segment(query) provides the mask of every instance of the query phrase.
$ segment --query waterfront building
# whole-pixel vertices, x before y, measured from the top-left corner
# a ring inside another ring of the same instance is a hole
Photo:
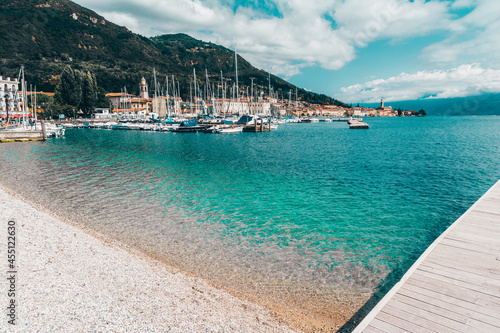
[[[106,95],[110,100],[113,106],[113,113],[130,118],[145,118],[150,114],[155,114],[164,117],[167,115],[167,98],[159,96],[150,98],[149,95],[147,82],[143,76],[139,84],[139,96],[137,96],[123,92],[117,93],[109,93]],[[180,101],[171,99],[169,102],[170,107],[180,111]]]
[[[95,119],[108,119],[112,118],[109,108],[96,108],[94,112],[94,115]]]
[[[397,110],[393,110],[391,106],[384,106],[384,102],[382,98],[381,101],[380,105],[377,109],[377,112],[378,116],[382,116],[386,117],[393,116],[398,116]]]
[[[231,114],[236,113],[240,114],[261,115],[267,115],[271,114],[271,103],[262,99],[255,101],[250,101],[246,99],[242,99],[239,101],[231,99],[227,100],[218,99],[213,101],[213,104],[210,104],[211,108],[208,109],[213,110],[215,114]]]
[[[19,82],[17,79],[12,79],[9,77],[5,78],[2,76],[0,76],[0,117],[6,117],[8,112],[9,117],[18,117],[22,116],[22,105],[23,101],[22,94],[23,93],[18,90]]]
[[[128,103],[131,99],[133,95],[125,93],[121,92],[123,93],[109,93],[105,95],[110,99],[110,100],[113,106],[113,111],[116,112],[115,110],[122,109],[124,109],[124,105]]]

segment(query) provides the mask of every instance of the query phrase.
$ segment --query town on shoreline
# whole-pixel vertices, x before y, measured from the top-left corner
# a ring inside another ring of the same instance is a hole
[[[0,77],[0,118],[5,122],[19,120],[29,114],[33,119],[42,118],[56,120],[72,118],[145,120],[152,119],[170,119],[174,116],[189,118],[242,115],[253,115],[276,118],[295,117],[299,118],[318,117],[402,117],[425,116],[425,111],[394,109],[390,106],[386,106],[382,99],[379,107],[370,107],[313,104],[297,98],[293,99],[291,90],[288,99],[280,98],[269,86],[269,94],[265,94],[262,90],[258,91],[252,87],[251,92],[243,89],[212,86],[212,91],[205,91],[194,83],[189,98],[182,98],[173,78],[170,86],[167,81],[165,89],[159,89],[155,83],[154,92],[149,93],[149,87],[144,77],[139,84],[139,95],[129,94],[125,88],[120,92],[106,93],[99,97],[98,89],[92,74],[88,73],[83,80],[82,94],[76,107],[67,102],[69,92],[56,88],[56,93],[39,92],[28,86],[23,80]],[[94,84],[91,101],[86,101],[85,111],[81,106],[85,99],[85,87]],[[90,83],[84,84],[87,77]],[[63,108],[58,104],[64,104]]]

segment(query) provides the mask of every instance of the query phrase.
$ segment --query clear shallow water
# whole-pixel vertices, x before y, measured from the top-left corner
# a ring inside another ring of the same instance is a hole
[[[500,117],[428,117],[396,119],[383,118],[369,119],[370,130],[349,130],[345,123],[288,124],[271,133],[245,133],[230,135],[156,133],[133,131],[67,130],[65,138],[50,140],[45,143],[0,144],[0,182],[61,215],[65,215],[95,230],[133,246],[171,264],[223,286],[252,293],[266,289],[279,299],[282,294],[297,295],[328,294],[333,290],[355,293],[372,292],[382,284],[394,283],[433,240],[463,213],[500,177]]]

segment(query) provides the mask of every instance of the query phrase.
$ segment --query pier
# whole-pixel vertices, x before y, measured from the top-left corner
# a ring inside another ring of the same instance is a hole
[[[41,130],[35,131],[25,130],[21,130],[23,131],[0,131],[0,142],[9,142],[32,141],[38,141],[43,140],[43,134]]]
[[[500,332],[500,181],[499,181],[439,237],[429,247],[402,278],[375,307],[356,328],[354,332]]]

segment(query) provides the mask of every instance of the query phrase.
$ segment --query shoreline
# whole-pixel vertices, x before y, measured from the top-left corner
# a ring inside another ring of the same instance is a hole
[[[180,266],[166,261],[154,254],[134,247],[119,240],[114,239],[68,217],[61,215],[13,190],[0,183],[0,198],[5,194],[34,210],[39,214],[44,214],[68,227],[73,228],[84,234],[93,238],[103,246],[108,246],[117,250],[125,252],[145,262],[152,263],[157,267],[162,267],[166,271],[172,274],[179,274],[188,279],[192,279],[219,292],[246,304],[250,304],[265,312],[259,316],[266,317],[276,325],[282,325],[277,331],[317,332],[336,332],[352,319],[359,309],[363,307],[373,294],[350,290],[340,290],[328,288],[324,289],[317,285],[303,286],[306,290],[316,290],[312,294],[308,292],[303,295],[290,294],[289,292],[283,293],[283,289],[288,289],[280,284],[266,286],[261,290],[249,290],[218,281],[208,280],[192,271],[184,269]],[[260,328],[257,332],[267,332],[269,328]],[[243,331],[250,331],[246,327]],[[278,294],[274,288],[278,288]]]
[[[294,332],[275,316],[269,309],[237,297],[210,285],[206,281],[186,274],[123,244],[54,216],[38,205],[26,201],[16,194],[0,185],[0,205],[3,227],[7,236],[7,220],[15,219],[17,231],[17,260],[19,277],[17,283],[18,323],[16,329],[45,332],[70,328],[82,331],[97,330],[120,331],[125,328],[129,332],[160,331],[167,329],[174,331],[288,332]],[[6,250],[7,237],[3,237],[0,246]],[[7,290],[7,281],[3,278],[0,288]],[[1,326],[9,327],[5,318]]]

